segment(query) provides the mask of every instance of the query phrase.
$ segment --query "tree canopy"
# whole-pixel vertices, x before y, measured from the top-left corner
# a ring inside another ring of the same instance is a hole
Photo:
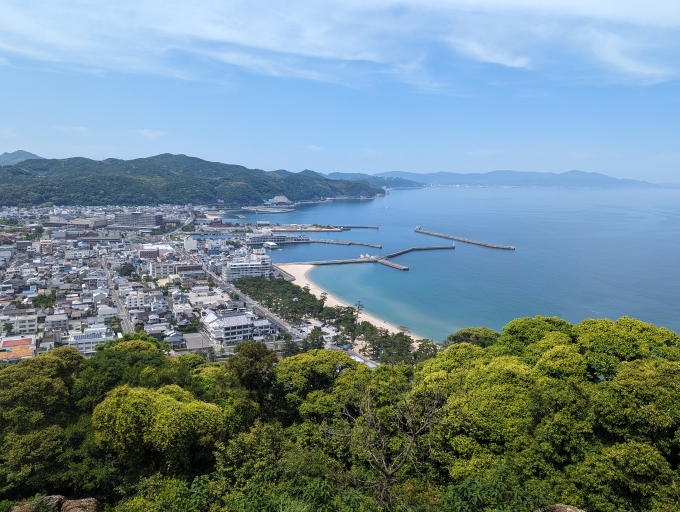
[[[573,325],[558,318],[536,317],[513,320],[499,333],[470,330],[453,334],[448,347],[420,359],[382,364],[372,370],[341,351],[315,349],[280,360],[260,342],[243,342],[226,362],[207,362],[197,354],[172,357],[142,334],[129,336],[86,359],[67,346],[0,369],[0,499],[16,500],[44,493],[98,497],[117,511],[247,511],[310,510],[339,511],[533,511],[561,502],[594,512],[677,511],[680,454],[680,338],[671,331],[625,317],[618,320],[592,319]]]

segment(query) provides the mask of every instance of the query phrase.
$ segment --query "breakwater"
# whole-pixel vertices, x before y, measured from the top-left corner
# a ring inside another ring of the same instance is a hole
[[[336,225],[338,226],[333,226],[342,229],[348,230],[353,229],[372,229],[379,230],[379,225],[372,226],[368,225]]]
[[[385,258],[381,258],[375,261],[378,263],[398,270],[404,271],[408,271],[409,267],[392,262]]]
[[[515,250],[515,246],[508,246],[491,244],[487,243],[463,238],[427,231],[420,228],[420,226],[415,227],[415,232],[428,235],[466,243],[481,246],[495,249],[508,250]]]
[[[300,262],[296,262],[284,263],[287,265],[335,265],[342,264],[365,263],[374,263],[379,260],[376,258],[358,258],[354,259],[349,259],[327,260],[310,261]]]
[[[352,245],[365,246],[380,249],[382,248],[382,245],[369,243],[365,242],[359,242],[340,240],[319,239],[313,238],[308,239],[310,242],[321,243],[333,244],[340,245]]]
[[[395,252],[383,257],[383,258],[388,259],[410,252],[415,251],[440,250],[448,250],[455,249],[455,245],[451,245],[449,246],[439,246],[417,247],[413,247],[405,249]]]

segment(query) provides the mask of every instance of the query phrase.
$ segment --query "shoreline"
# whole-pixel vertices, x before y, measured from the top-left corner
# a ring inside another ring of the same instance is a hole
[[[333,307],[346,307],[351,305],[346,302],[331,294],[317,285],[308,275],[311,270],[317,265],[301,264],[277,264],[275,266],[295,278],[294,283],[302,287],[308,286],[312,294],[319,298],[323,292],[327,295],[325,305]],[[367,321],[379,328],[383,328],[392,333],[400,332],[398,327],[364,311],[363,310],[359,316],[359,321]],[[413,333],[409,333],[412,338],[417,341],[424,338]]]

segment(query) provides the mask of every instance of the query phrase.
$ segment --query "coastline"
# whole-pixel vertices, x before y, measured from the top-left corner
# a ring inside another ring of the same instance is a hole
[[[351,305],[346,302],[329,293],[321,288],[309,278],[309,272],[316,266],[307,264],[279,264],[274,265],[295,278],[294,283],[302,287],[308,286],[313,294],[319,299],[322,293],[326,293],[326,305],[333,307],[346,307]],[[379,328],[383,328],[391,333],[395,333],[399,332],[398,326],[396,326],[364,311],[362,311],[359,317],[359,321],[367,321]],[[410,333],[411,337],[415,340],[419,340],[424,339],[420,336]]]

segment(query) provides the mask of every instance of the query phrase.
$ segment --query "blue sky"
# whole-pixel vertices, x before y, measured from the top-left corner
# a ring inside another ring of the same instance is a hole
[[[680,182],[680,8],[676,0],[499,0],[257,1],[243,2],[119,1],[103,7],[101,2],[3,0],[0,10],[0,152],[24,149],[46,157],[134,158],[169,152],[258,168],[335,172],[430,171],[485,172],[500,169],[560,172],[575,169],[656,182]]]

